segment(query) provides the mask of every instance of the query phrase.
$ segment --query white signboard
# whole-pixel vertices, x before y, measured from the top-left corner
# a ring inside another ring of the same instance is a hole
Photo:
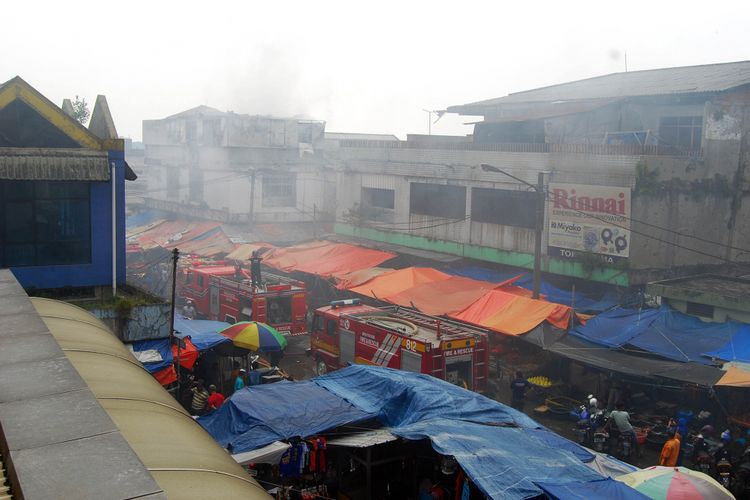
[[[548,254],[553,257],[562,258],[576,258],[577,251],[598,254],[606,261],[612,262],[629,256],[630,238],[631,189],[627,188],[589,185],[579,185],[550,183],[548,187],[549,192],[547,221],[548,235]]]

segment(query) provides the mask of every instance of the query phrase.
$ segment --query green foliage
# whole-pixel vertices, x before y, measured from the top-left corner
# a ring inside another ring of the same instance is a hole
[[[77,94],[72,102],[72,105],[74,114],[74,118],[80,123],[84,125],[86,124],[90,116],[90,112],[88,104],[84,98],[80,98]]]

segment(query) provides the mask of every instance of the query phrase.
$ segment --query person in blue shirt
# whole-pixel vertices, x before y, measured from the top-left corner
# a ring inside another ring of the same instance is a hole
[[[243,367],[239,371],[237,378],[235,380],[234,386],[234,390],[235,392],[245,387],[245,379],[246,371]]]

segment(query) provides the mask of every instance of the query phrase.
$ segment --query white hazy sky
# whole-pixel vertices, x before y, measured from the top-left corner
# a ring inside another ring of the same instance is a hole
[[[140,140],[142,119],[160,118],[202,104],[240,113],[307,116],[327,121],[328,131],[394,133],[404,138],[407,133],[427,133],[427,109],[443,109],[449,105],[502,96],[512,92],[623,70],[626,51],[629,70],[712,63],[750,59],[750,1],[712,1],[547,2],[399,1],[360,2],[354,1],[153,1],[93,2],[5,2],[3,28],[0,32],[0,82],[19,75],[59,105],[64,97],[82,96],[92,103],[98,93],[106,95],[120,135]],[[435,134],[470,134],[469,118],[449,114],[432,127]]]

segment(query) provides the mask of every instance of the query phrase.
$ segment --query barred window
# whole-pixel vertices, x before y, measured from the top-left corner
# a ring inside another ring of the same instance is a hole
[[[296,206],[296,175],[292,173],[287,173],[283,175],[263,175],[262,180],[262,205],[265,207],[292,207]]]

